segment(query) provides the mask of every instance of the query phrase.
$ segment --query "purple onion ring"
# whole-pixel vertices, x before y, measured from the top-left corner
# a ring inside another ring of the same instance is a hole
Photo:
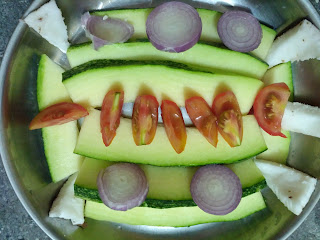
[[[220,38],[224,44],[226,46],[230,49],[235,51],[244,52],[249,52],[254,50],[260,45],[262,37],[262,31],[261,26],[259,22],[252,14],[242,11],[228,11],[221,16],[218,22],[217,30]]]
[[[201,209],[205,212],[216,215],[225,215],[231,212],[236,209],[240,202],[242,195],[242,188],[241,183],[237,175],[231,170],[225,166],[221,165],[207,165],[198,169],[192,179],[190,187],[191,194],[194,201],[198,206]]]
[[[202,24],[201,19],[196,9],[189,5],[181,2],[171,1],[173,2],[167,2],[155,8],[149,15],[147,19],[146,25],[146,29],[147,35],[151,43],[158,49],[163,51],[174,52],[182,52],[187,50],[193,46],[197,43],[201,35],[202,29]]]
[[[138,165],[130,163],[118,163],[110,166],[105,169],[100,171],[97,180],[97,184],[100,197],[104,204],[110,208],[114,210],[125,211],[132,208],[139,206],[143,203],[146,198],[149,188],[148,182],[144,172]]]

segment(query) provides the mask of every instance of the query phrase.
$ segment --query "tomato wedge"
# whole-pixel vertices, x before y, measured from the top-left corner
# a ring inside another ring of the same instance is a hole
[[[118,91],[110,90],[105,96],[102,104],[100,120],[100,124],[103,142],[104,142],[105,146],[109,146],[111,143],[116,134],[116,131],[120,123],[120,119],[124,98],[124,92],[122,91]]]
[[[184,150],[186,143],[187,136],[184,122],[180,109],[177,105],[177,104],[171,101],[167,100],[163,100],[161,105],[162,117],[166,133],[171,144],[174,149],[178,154],[182,152]]]
[[[280,136],[286,139],[286,137],[281,131],[281,123],[284,111],[290,95],[290,90],[285,83],[276,83],[267,86],[260,90],[255,99],[253,107],[254,109],[254,115],[257,121],[261,128],[269,134],[273,136]]]
[[[56,125],[60,125],[83,117],[88,115],[89,114],[87,110],[85,108],[78,104],[66,102],[62,102],[62,103],[55,104],[46,108],[39,113],[35,117],[31,122],[28,129],[32,130]]]
[[[240,109],[238,102],[234,93],[230,91],[226,91],[216,96],[213,102],[213,110],[217,117],[218,125],[218,130],[222,136],[231,147],[235,147],[241,145],[243,134],[243,124],[242,117]]]
[[[154,96],[150,95],[144,95],[136,98],[133,109],[132,122],[132,131],[134,140],[137,146],[150,144],[153,140],[156,132],[158,121],[158,110],[159,104],[157,100]]]
[[[191,97],[185,101],[185,106],[188,114],[191,120],[200,132],[208,141],[211,144],[215,147],[217,146],[218,138],[217,122],[216,124],[217,119],[210,107],[205,100],[201,97]]]

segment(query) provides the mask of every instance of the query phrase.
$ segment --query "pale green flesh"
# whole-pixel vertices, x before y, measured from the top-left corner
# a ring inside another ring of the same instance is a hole
[[[288,138],[284,138],[279,136],[272,136],[267,133],[263,130],[261,129],[262,134],[268,147],[268,150],[258,155],[257,156],[258,159],[268,160],[270,161],[277,162],[282,164],[286,164],[287,157],[288,157],[291,139],[290,131],[286,131],[282,130],[282,133],[286,135],[287,137]]]
[[[137,147],[134,142],[131,129],[131,120],[122,118],[115,138],[109,147],[105,147],[102,140],[99,124],[100,118],[100,111],[92,109],[89,115],[85,119],[80,132],[75,152],[81,155],[98,159],[114,161],[122,161],[162,166],[179,166],[202,165],[213,163],[231,163],[252,157],[266,150],[267,148],[259,127],[253,116],[243,116],[243,127],[244,131],[242,144],[238,147],[231,148],[219,134],[217,148],[213,147],[201,134],[196,128],[187,127],[187,141],[185,149],[182,153],[177,154],[172,147],[169,142],[163,126],[159,125],[153,142],[149,145],[145,145]]]
[[[42,133],[44,145],[44,149],[52,180],[54,182],[56,182],[67,177],[80,169],[84,157],[72,153],[75,147],[79,132],[76,121],[73,121],[66,124],[43,128]],[[43,109],[55,103],[66,101],[70,102],[71,100],[62,82],[62,75],[63,69],[50,60],[46,55],[42,55],[39,65],[37,84],[37,94],[39,109]]]
[[[130,9],[120,10],[102,11],[94,12],[91,14],[103,16],[107,15],[109,17],[124,20],[128,22],[133,25],[135,31],[131,39],[147,39],[146,30],[146,24],[147,18],[149,14],[152,10],[153,9],[149,8],[145,9]],[[217,25],[222,13],[214,11],[205,9],[197,9],[202,22],[202,31],[200,41],[204,41],[210,43],[221,43],[221,40],[218,34],[217,29]],[[262,59],[265,59],[270,48],[276,35],[275,31],[261,24],[262,30],[262,37],[261,43],[258,48],[252,51],[251,54]]]
[[[109,208],[103,204],[90,201],[86,201],[85,216],[86,217],[98,220],[135,225],[163,226],[182,227],[211,222],[218,222],[238,220],[265,208],[266,206],[260,191],[243,198],[237,208],[227,215],[214,215],[206,213],[196,206],[194,207],[180,207],[164,209],[160,209],[145,207],[138,207],[125,211],[116,211]]]
[[[183,200],[192,199],[190,191],[190,185],[192,178],[198,167],[160,167],[148,165],[139,165],[145,173],[149,184],[149,190],[147,198],[151,199],[170,200]],[[100,170],[104,169],[115,162],[103,161],[90,158],[85,158],[82,166],[79,172],[75,185],[84,189],[97,189],[96,180]],[[263,180],[264,179],[260,172],[257,168],[252,159],[249,159],[235,164],[225,165],[232,169],[236,173],[240,180],[243,188],[249,187]],[[88,199],[90,199],[88,195]]]
[[[42,55],[39,64],[38,70],[37,89],[37,97],[39,109],[40,111],[47,107],[57,103],[64,102],[71,102],[70,97],[66,89],[62,83],[62,73],[65,71],[61,67],[54,63],[50,58],[45,55]]]
[[[293,99],[294,94],[293,81],[292,71],[291,62],[286,62],[288,63],[283,63],[275,66],[267,70],[262,80],[265,84],[266,86],[275,83],[279,83],[283,82],[284,83],[289,87],[291,94],[289,100],[292,101]]]
[[[259,90],[263,87],[263,83],[259,80],[246,77],[215,74],[173,68],[160,65],[128,65],[126,66],[119,66],[100,68],[93,68],[75,75],[63,81],[73,101],[84,106],[101,107],[105,94],[110,90],[116,88],[121,88],[124,92],[124,102],[134,102],[137,96],[144,94],[150,94],[156,97],[159,103],[164,99],[169,99],[175,102],[179,106],[185,106],[185,100],[195,95],[203,97],[210,105],[214,98],[218,93],[227,89],[233,91],[238,101],[242,114],[248,113]]]
[[[103,59],[143,60],[167,60],[191,65],[198,68],[199,70],[217,73],[224,73],[240,75],[261,79],[268,67],[268,65],[253,57],[247,54],[246,54],[199,43],[183,53],[171,53],[158,50],[149,42],[131,42],[127,43],[107,45],[102,47],[97,51],[92,48],[91,44],[82,45],[69,48],[67,55],[72,68],[92,60]]]

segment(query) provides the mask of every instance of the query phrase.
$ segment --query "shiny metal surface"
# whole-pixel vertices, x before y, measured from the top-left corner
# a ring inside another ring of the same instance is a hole
[[[48,218],[48,212],[53,199],[62,183],[51,184],[46,161],[44,157],[40,131],[29,131],[27,127],[32,117],[37,112],[36,91],[37,63],[41,54],[45,53],[64,67],[68,67],[65,55],[42,39],[33,31],[26,27],[24,23],[20,22],[8,46],[0,72],[1,96],[1,153],[5,168],[12,184],[19,198],[32,217],[49,236],[54,239],[172,239],[284,239],[294,231],[309,213],[320,197],[320,188],[319,183],[310,201],[299,217],[293,215],[279,202],[271,191],[267,189],[263,192],[268,208],[244,219],[234,222],[205,224],[187,228],[171,228],[121,225],[87,219],[88,227],[84,229],[72,226],[69,221]],[[259,20],[281,32],[301,19],[307,17],[320,27],[320,18],[318,14],[308,1],[298,0],[285,1],[281,0],[228,0],[224,1],[206,0],[186,1],[196,7],[202,7],[222,11],[231,8],[249,8]],[[110,8],[119,8],[148,7],[157,5],[162,1],[130,0],[90,0],[56,0],[62,11],[69,30],[69,36],[72,43],[84,41],[84,36],[79,24],[80,14],[87,10]],[[320,177],[320,140],[315,138],[303,136],[299,134],[293,134],[290,155],[288,161],[289,165],[293,166],[318,178]],[[294,64],[294,83],[296,100],[314,105],[320,106],[320,96],[317,91],[320,87],[320,61],[313,60]],[[35,0],[25,15],[43,4],[45,0]]]

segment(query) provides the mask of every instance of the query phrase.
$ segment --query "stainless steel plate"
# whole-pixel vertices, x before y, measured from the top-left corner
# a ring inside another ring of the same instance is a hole
[[[160,239],[284,239],[294,231],[310,212],[320,197],[320,188],[319,183],[310,201],[300,216],[294,216],[279,202],[271,191],[267,189],[263,192],[268,208],[242,220],[231,222],[206,224],[185,228],[133,226],[102,222],[87,219],[88,227],[84,229],[72,226],[69,221],[57,219],[48,218],[48,213],[50,206],[62,183],[51,184],[47,165],[44,154],[40,131],[29,131],[27,126],[37,111],[36,92],[37,65],[41,54],[45,53],[61,65],[67,67],[66,56],[46,42],[20,21],[11,39],[4,57],[0,73],[1,87],[1,151],[3,162],[11,183],[21,201],[31,216],[50,237],[56,239]],[[318,14],[308,1],[296,0],[285,1],[281,0],[229,0],[223,1],[209,0],[185,1],[196,7],[200,7],[222,11],[232,8],[248,8],[259,20],[281,32],[293,24],[304,18],[309,18],[320,28],[320,18]],[[149,7],[158,5],[162,1],[132,0],[56,0],[62,11],[69,31],[69,37],[72,43],[84,41],[84,36],[79,24],[80,15],[87,10],[110,8],[124,8]],[[320,174],[320,140],[298,134],[292,134],[292,142],[288,164],[318,178]],[[320,88],[320,61],[312,60],[294,64],[294,83],[296,100],[319,106],[320,102],[320,97],[318,93]],[[35,0],[26,13],[27,14],[44,3],[44,0]]]

